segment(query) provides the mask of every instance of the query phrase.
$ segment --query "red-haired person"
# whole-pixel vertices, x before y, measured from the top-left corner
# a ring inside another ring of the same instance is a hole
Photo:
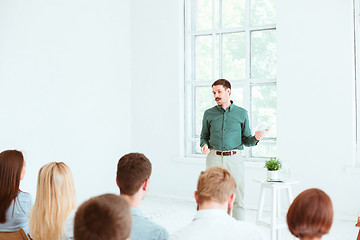
[[[15,232],[22,228],[28,234],[28,226],[29,214],[31,206],[31,197],[29,193],[23,192],[20,189],[20,181],[24,178],[25,172],[25,163],[23,155],[20,151],[14,150],[7,150],[0,153],[0,232]]]
[[[332,224],[333,218],[333,210],[332,203],[328,195],[320,189],[313,188],[304,191],[297,196],[291,205],[288,211],[287,216],[287,222],[290,232],[296,237],[302,240],[320,240],[324,234],[327,234],[330,230]]]

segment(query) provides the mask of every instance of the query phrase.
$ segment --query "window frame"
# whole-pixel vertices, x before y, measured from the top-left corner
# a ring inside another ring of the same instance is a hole
[[[355,66],[354,70],[355,100],[355,125],[356,129],[355,144],[355,158],[352,163],[353,167],[360,167],[360,141],[359,143],[360,135],[360,100],[359,95],[360,97],[360,83],[358,82],[360,79],[360,0],[353,0],[353,5],[354,35],[354,60]]]

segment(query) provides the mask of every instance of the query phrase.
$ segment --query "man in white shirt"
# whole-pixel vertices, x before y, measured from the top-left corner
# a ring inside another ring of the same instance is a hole
[[[225,240],[262,240],[267,239],[260,230],[253,224],[237,220],[228,215],[233,205],[236,196],[235,195],[236,184],[234,179],[231,175],[229,171],[224,168],[218,166],[214,166],[201,173],[198,181],[197,190],[195,193],[195,198],[198,205],[198,211],[195,217],[191,223],[179,231],[171,235],[170,240]]]

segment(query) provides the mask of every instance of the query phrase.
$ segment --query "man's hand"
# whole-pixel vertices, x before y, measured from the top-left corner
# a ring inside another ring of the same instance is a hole
[[[264,135],[265,132],[269,130],[270,129],[266,129],[262,131],[256,131],[255,134],[255,138],[257,141],[261,141],[259,140],[263,139]]]
[[[202,148],[201,147],[201,152],[204,154],[208,154],[210,152],[210,148],[209,150],[207,144],[204,144]]]

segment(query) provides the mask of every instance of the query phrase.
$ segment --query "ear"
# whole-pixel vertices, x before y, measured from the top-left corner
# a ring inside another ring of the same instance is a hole
[[[197,204],[199,204],[198,194],[196,190],[194,193],[194,196]]]
[[[149,190],[148,189],[149,181],[149,179],[146,179],[144,182],[142,189],[145,191]]]
[[[228,201],[228,208],[232,208],[236,197],[236,195],[234,192],[230,197]]]
[[[231,93],[231,89],[229,88],[226,90],[230,96]]]

